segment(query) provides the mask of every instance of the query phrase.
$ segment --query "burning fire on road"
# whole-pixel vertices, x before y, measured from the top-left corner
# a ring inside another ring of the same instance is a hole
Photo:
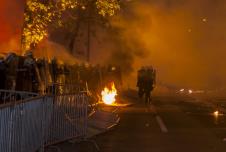
[[[104,89],[101,93],[102,97],[102,101],[106,104],[108,105],[112,105],[116,102],[117,90],[115,87],[115,85],[113,81],[110,85],[110,87],[105,87]]]

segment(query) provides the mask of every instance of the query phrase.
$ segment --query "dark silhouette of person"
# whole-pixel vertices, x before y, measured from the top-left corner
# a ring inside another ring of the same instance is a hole
[[[155,76],[154,71],[154,69],[153,68],[149,68],[146,70],[146,74],[144,80],[145,81],[144,84],[145,84],[144,87],[145,103],[146,104],[150,104],[151,100],[151,92],[153,91],[154,87],[154,83],[155,79],[154,74]]]
[[[145,73],[146,71],[144,67],[143,67],[138,71],[137,76],[137,82],[138,92],[138,96],[141,98],[143,98],[144,92],[145,82],[144,78],[145,80]]]
[[[142,67],[138,72],[137,82],[138,92],[138,96],[142,99],[144,95],[145,100],[145,104],[150,104],[151,100],[151,92],[153,91],[155,83],[156,72],[155,71],[152,67],[148,67],[146,68]]]
[[[6,66],[4,60],[5,59],[0,59],[0,89],[5,89],[6,75]]]

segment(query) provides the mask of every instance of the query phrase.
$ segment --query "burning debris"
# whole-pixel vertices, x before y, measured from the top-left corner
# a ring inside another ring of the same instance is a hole
[[[101,93],[102,97],[102,101],[106,104],[108,105],[112,105],[115,104],[116,100],[116,96],[118,95],[117,92],[117,90],[116,90],[114,82],[112,82],[111,84],[110,82],[110,87],[105,87],[103,91]]]
[[[215,111],[213,114],[215,114],[213,115],[217,117],[219,115],[219,111]]]

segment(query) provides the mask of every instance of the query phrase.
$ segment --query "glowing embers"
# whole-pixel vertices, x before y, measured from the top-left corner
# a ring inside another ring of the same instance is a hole
[[[105,87],[103,91],[101,93],[102,97],[102,101],[106,104],[108,105],[112,105],[116,102],[117,90],[116,90],[114,82],[112,82],[111,84],[110,82],[110,87]]]
[[[215,111],[214,114],[216,116],[220,115],[219,114],[219,111]]]
[[[199,90],[185,89],[183,88],[178,91],[177,92],[177,93],[186,94],[202,94],[206,92],[203,90]]]
[[[214,112],[213,113],[214,117],[217,117],[225,115],[217,110]]]
[[[221,112],[217,110],[215,111],[210,115],[213,115],[214,119],[214,123],[217,125],[222,124],[220,123],[224,123],[224,118],[225,118],[224,113]],[[222,117],[223,115],[224,117]]]
[[[181,93],[185,91],[185,89],[180,89],[180,91]]]
[[[189,89],[188,92],[190,94],[194,93],[193,92],[193,90]]]

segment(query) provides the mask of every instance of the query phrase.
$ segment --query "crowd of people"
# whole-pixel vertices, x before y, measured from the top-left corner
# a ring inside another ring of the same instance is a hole
[[[100,92],[104,85],[108,83],[113,81],[119,88],[122,84],[122,76],[120,67],[112,66],[113,65],[103,66],[97,65],[93,66],[88,64],[80,64],[68,65],[61,62],[54,58],[50,60],[42,59],[38,59],[34,58],[32,52],[27,52],[24,56],[20,56],[13,53],[8,53],[4,58],[0,58],[0,90],[12,90],[32,92],[43,94],[48,92],[55,93],[70,93],[70,91],[74,91],[78,88],[85,88],[90,90],[94,92]],[[68,89],[62,87],[64,87],[70,88]]]
[[[155,86],[156,82],[156,70],[151,66],[149,67],[142,67],[139,71],[138,69],[137,79],[138,95],[142,100],[143,96],[145,99],[145,104],[150,104],[151,100],[151,93],[153,90]]]
[[[46,94],[48,93],[55,94],[72,93],[73,91],[84,90],[88,90],[94,93],[99,93],[109,82],[114,82],[116,86],[119,90],[122,85],[122,72],[120,67],[110,65],[106,66],[83,64],[66,65],[54,58],[50,60],[44,59],[40,59],[34,58],[32,52],[27,52],[24,56],[20,56],[13,53],[9,53],[5,56],[0,58],[0,90],[11,90],[31,92],[42,94]],[[142,67],[139,71],[138,69],[137,80],[138,94],[140,98],[145,98],[145,102],[146,104],[150,103],[151,99],[151,93],[154,88],[156,80],[156,70],[152,66],[148,67]]]

